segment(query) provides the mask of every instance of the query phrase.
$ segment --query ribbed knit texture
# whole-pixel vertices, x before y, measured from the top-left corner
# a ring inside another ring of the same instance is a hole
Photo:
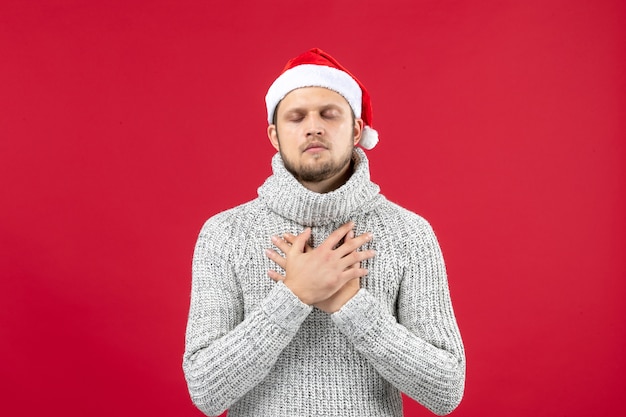
[[[218,415],[228,408],[230,417],[330,416],[402,416],[401,391],[437,414],[447,414],[457,406],[463,395],[465,375],[465,359],[463,346],[452,308],[442,254],[432,229],[423,218],[385,199],[370,180],[368,162],[363,150],[356,149],[353,157],[355,172],[344,186],[330,193],[320,194],[307,190],[285,169],[278,153],[272,160],[273,173],[259,189],[257,199],[209,218],[201,230],[194,253],[191,301],[183,366],[192,400],[206,415]],[[264,255],[264,249],[271,246],[270,236],[289,232],[297,234],[312,226],[313,245],[317,246],[334,230],[349,220],[356,222],[356,235],[371,230],[375,238],[365,247],[377,250],[377,256],[363,263],[370,273],[361,280],[361,290],[337,313],[330,315],[304,304],[282,283],[274,283],[267,275],[268,268],[284,272]]]

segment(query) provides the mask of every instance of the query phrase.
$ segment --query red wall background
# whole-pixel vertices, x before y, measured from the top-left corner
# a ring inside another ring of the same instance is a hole
[[[455,416],[619,416],[626,390],[626,310],[623,299],[626,294],[626,3],[621,0],[433,1],[225,1],[3,1],[0,5],[0,341],[2,415],[17,416],[52,415],[81,416],[199,416],[188,397],[181,368],[193,246],[202,223],[209,216],[250,199],[270,171],[271,148],[265,136],[264,93],[289,58],[315,45],[327,50],[358,75],[372,93],[381,144],[370,153],[374,178],[387,197],[429,218],[439,237],[447,261],[452,296],[468,353],[467,393]],[[430,414],[411,400],[406,401],[406,416],[425,416]]]

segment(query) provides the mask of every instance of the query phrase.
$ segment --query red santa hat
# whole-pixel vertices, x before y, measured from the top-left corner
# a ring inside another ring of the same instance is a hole
[[[336,92],[344,97],[349,103],[356,118],[361,118],[364,123],[364,128],[360,142],[361,146],[366,149],[372,149],[378,142],[378,134],[372,127],[372,109],[370,96],[361,82],[331,56],[318,48],[314,48],[290,60],[286,65],[281,74],[270,87],[265,98],[268,116],[268,123],[272,124],[275,110],[280,101],[291,91],[303,87],[323,87]]]

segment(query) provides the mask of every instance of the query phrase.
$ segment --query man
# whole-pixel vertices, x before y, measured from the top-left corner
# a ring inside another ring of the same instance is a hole
[[[259,198],[210,218],[201,230],[194,253],[192,291],[183,367],[193,402],[208,415],[217,415],[229,408],[229,416],[402,416],[402,391],[438,415],[450,413],[462,399],[465,376],[464,350],[451,305],[442,254],[430,225],[422,218],[386,200],[369,178],[368,159],[358,145],[370,150],[379,140],[371,125],[371,99],[361,83],[329,55],[318,49],[313,49],[291,60],[267,92],[268,138],[278,152],[272,159],[273,173],[258,190]]]

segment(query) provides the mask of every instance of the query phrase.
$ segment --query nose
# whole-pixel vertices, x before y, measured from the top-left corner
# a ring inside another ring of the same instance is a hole
[[[319,116],[312,115],[308,117],[308,123],[306,127],[306,133],[307,137],[315,136],[319,136],[323,135],[324,131],[323,124]]]

